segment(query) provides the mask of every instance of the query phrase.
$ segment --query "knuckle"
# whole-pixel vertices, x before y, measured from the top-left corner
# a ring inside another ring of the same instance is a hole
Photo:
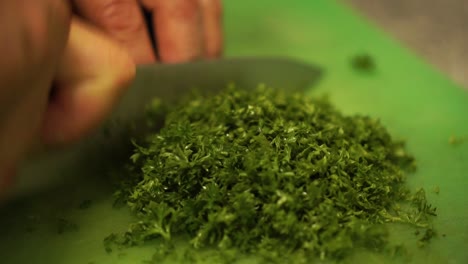
[[[135,1],[125,0],[108,0],[106,1],[101,1],[99,5],[96,10],[99,12],[100,21],[103,27],[110,31],[114,32],[131,34],[142,30],[145,26],[142,19],[140,19],[139,9]]]
[[[199,2],[196,0],[188,0],[186,1],[180,1],[180,8],[182,13],[188,16],[193,15],[198,15],[198,12],[199,14],[201,8],[200,7]]]
[[[159,9],[167,15],[172,17],[175,19],[181,18],[188,19],[199,15],[200,9],[200,4],[198,0],[174,0],[172,1],[164,1],[160,3]]]

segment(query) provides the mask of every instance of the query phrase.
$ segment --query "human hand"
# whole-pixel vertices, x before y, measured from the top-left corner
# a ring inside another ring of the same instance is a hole
[[[7,41],[0,42],[0,51],[2,55],[0,62],[0,197],[11,182],[16,166],[36,142],[43,142],[49,144],[62,144],[76,140],[84,135],[104,118],[123,90],[135,74],[135,67],[132,60],[122,46],[102,33],[77,19],[72,17],[68,4],[62,0],[8,0],[0,2],[0,38]]]
[[[20,157],[24,155],[28,146],[32,144],[33,138],[40,128],[43,114],[47,106],[49,91],[53,78],[60,62],[60,58],[66,44],[71,15],[68,7],[62,0],[40,0],[36,1],[16,0],[0,1],[0,52],[2,53],[0,63],[0,185],[7,185],[15,166]]]
[[[151,63],[156,61],[167,63],[183,62],[201,58],[216,58],[222,53],[221,16],[221,0],[72,0],[77,13],[87,20],[96,25],[124,44],[136,63],[142,64]],[[151,14],[153,18],[148,28],[142,8]],[[152,45],[152,36],[155,40],[156,52]]]

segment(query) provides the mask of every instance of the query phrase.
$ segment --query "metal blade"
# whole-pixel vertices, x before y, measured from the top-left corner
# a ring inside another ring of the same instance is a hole
[[[133,83],[102,127],[89,137],[78,144],[66,149],[49,151],[31,159],[21,169],[17,189],[13,191],[13,198],[49,187],[64,181],[69,181],[72,175],[81,178],[101,172],[106,174],[106,168],[117,162],[122,162],[128,159],[131,148],[130,137],[145,126],[144,117],[145,106],[154,98],[158,97],[162,100],[174,100],[185,95],[194,88],[213,92],[225,88],[231,83],[243,89],[251,89],[262,83],[273,88],[293,90],[307,89],[318,80],[322,72],[319,67],[292,60],[281,58],[235,58],[221,60],[198,62],[183,64],[172,64],[150,65],[138,68],[136,78]]]
[[[196,62],[185,64],[166,64],[145,66],[138,69],[135,81],[114,112],[114,117],[126,120],[140,114],[143,109],[142,104],[147,104],[153,97],[158,97],[164,100],[173,100],[185,95],[192,89],[199,89],[203,91],[214,92],[227,87],[231,82],[241,89],[253,89],[261,83],[274,88],[290,90],[306,89],[319,79],[322,73],[321,68],[294,60],[282,58],[234,58],[220,60]]]

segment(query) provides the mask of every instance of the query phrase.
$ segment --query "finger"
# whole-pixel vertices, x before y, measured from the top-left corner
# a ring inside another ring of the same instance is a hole
[[[67,39],[68,29],[71,13],[67,4],[61,0],[53,0],[46,4],[41,1],[33,1],[27,4],[22,1],[0,1],[0,39],[5,40],[0,42],[0,51],[2,55],[0,62],[0,119],[5,115],[8,109],[17,108],[18,102],[26,94],[32,91],[32,84],[37,87],[38,79],[52,79],[53,72]],[[46,91],[50,86],[46,85],[39,89]]]
[[[222,52],[223,41],[222,36],[222,8],[220,0],[199,0],[200,7],[203,20],[204,42],[204,53],[205,57],[210,58],[216,58],[220,56]]]
[[[157,39],[158,55],[161,61],[169,63],[177,63],[196,59],[203,56],[203,51],[202,22],[200,12],[200,8],[198,0],[141,0],[146,8],[152,11],[156,38]]]
[[[14,173],[14,167],[18,166],[37,139],[47,105],[51,84],[67,41],[71,14],[69,7],[64,0],[51,0],[47,1],[0,1],[0,20],[6,23],[0,23],[0,34],[4,40],[0,44],[2,55],[0,62],[0,95],[3,99],[0,104],[0,185],[5,186],[11,185]]]
[[[79,139],[99,124],[106,116],[135,75],[135,64],[121,45],[89,26],[74,18],[71,26],[69,40],[56,81],[56,89],[47,110],[43,127],[43,140],[49,144],[57,144],[68,143]]]
[[[77,12],[86,19],[110,34],[122,43],[129,51],[136,63],[153,63],[156,59],[144,18],[140,7],[137,0],[73,0]]]

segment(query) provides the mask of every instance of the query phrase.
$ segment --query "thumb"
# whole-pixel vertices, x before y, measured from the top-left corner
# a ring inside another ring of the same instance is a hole
[[[132,60],[123,47],[119,44],[77,18],[74,18],[71,25],[68,43],[55,80],[55,86],[45,116],[43,127],[43,141],[47,144],[61,144],[76,141],[98,125],[106,116],[135,75],[135,66]]]

